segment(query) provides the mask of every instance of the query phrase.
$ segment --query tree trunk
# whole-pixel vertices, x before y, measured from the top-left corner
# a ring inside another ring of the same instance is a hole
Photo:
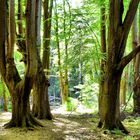
[[[37,62],[38,60],[38,65],[36,77],[34,84],[33,93],[33,107],[32,112],[34,116],[40,119],[47,119],[51,120],[52,119],[52,115],[50,111],[50,107],[49,103],[48,92],[49,83],[48,78],[48,74],[49,72],[47,70],[47,77],[45,74],[44,69],[45,68],[49,69],[49,59],[50,55],[49,54],[47,50],[46,52],[46,47],[49,48],[49,45],[48,40],[45,39],[45,42],[42,44],[45,46],[45,51],[43,51],[43,63],[42,61],[41,63],[40,55],[41,39],[40,31],[41,13],[41,0],[37,0],[36,3],[37,3],[36,8],[36,36],[37,40],[36,44],[38,53]],[[45,1],[44,4],[44,11],[45,22],[44,29],[44,37],[47,38],[50,33],[50,29],[48,26],[48,21],[49,15],[46,15],[46,12],[48,12],[48,8],[47,6],[49,3],[49,1]],[[42,63],[45,65],[43,67]],[[47,59],[44,58],[48,57],[47,58]],[[46,25],[47,23],[47,27]]]
[[[135,114],[140,114],[140,52],[136,57],[134,63],[135,61],[134,66],[134,72],[135,70],[134,77],[134,83],[133,92],[134,90],[133,101],[134,105],[133,112]],[[136,25],[137,21],[136,15],[137,16],[136,14],[134,21],[133,20],[132,33],[132,42],[133,50],[140,41],[140,39],[138,42],[137,37],[137,32],[138,34],[137,29],[137,23]],[[139,26],[140,24],[140,16],[139,18]],[[139,17],[140,15],[140,8],[139,10]],[[140,30],[139,32],[139,39],[140,37]]]
[[[106,25],[105,27],[106,23],[106,19],[104,18],[106,18],[105,14],[106,16],[105,11],[105,3],[103,3],[105,2],[101,3],[101,8],[100,12],[101,16],[100,22],[101,22],[100,26],[101,30],[100,29],[101,35],[101,51],[104,55],[106,52]],[[100,114],[101,104],[102,100],[102,96],[104,85],[105,67],[106,63],[105,59],[102,59],[101,61],[101,65],[100,69],[101,67],[100,71],[101,75],[100,81],[99,92],[99,116]],[[100,126],[100,123],[99,124]]]
[[[58,21],[58,14],[57,10],[58,6],[57,8],[57,4],[56,0],[55,1],[55,17],[56,21],[55,19],[56,23],[55,32],[56,36],[55,34],[56,38],[57,49],[58,55],[58,62],[59,72],[60,86],[60,90],[61,94],[60,92],[61,98],[62,105],[63,104],[65,104],[67,97],[64,93],[65,93],[64,84],[65,86],[65,81],[64,76],[62,70],[61,57],[60,46],[59,42],[60,44],[59,37],[58,31],[59,32],[58,26],[59,28]]]
[[[40,119],[47,119],[51,120],[52,119],[52,115],[50,111],[50,107],[48,99],[48,88],[49,84],[48,80],[47,80],[44,72],[43,69],[42,63],[39,61],[38,62],[38,70],[36,78],[34,83],[33,100],[33,107],[32,111],[34,116]],[[39,59],[39,57],[37,58]]]
[[[67,1],[63,0],[63,11],[64,15],[63,20],[63,26],[64,38],[65,52],[65,59],[64,57],[65,61],[64,59],[65,66],[64,71],[64,91],[63,95],[64,97],[62,101],[63,104],[67,102],[68,100],[68,91],[69,93],[68,88],[68,39],[66,37],[66,31],[67,33],[66,28],[66,16],[67,18],[66,11],[66,2]],[[70,38],[70,35],[69,36]]]
[[[127,133],[129,132],[124,128],[124,127],[120,120],[120,105],[119,101],[120,93],[120,82],[122,73],[124,68],[136,55],[140,50],[140,45],[131,52],[126,56],[123,56],[125,51],[126,43],[129,31],[135,15],[139,2],[139,0],[131,0],[129,7],[123,22],[123,12],[124,8],[122,0],[110,0],[109,13],[109,22],[108,43],[108,52],[106,64],[105,69],[105,75],[104,86],[102,94],[102,98],[100,110],[100,118],[99,127],[108,128],[106,129],[112,130],[116,128],[122,130],[122,132]]]
[[[0,15],[0,30],[4,30],[4,31],[1,36],[0,41],[0,52],[3,52],[3,54],[0,54],[0,65],[2,69],[0,69],[0,71],[7,86],[9,90],[11,96],[12,102],[12,117],[10,122],[6,124],[5,125],[6,128],[13,127],[29,127],[34,125],[38,125],[43,126],[33,118],[30,113],[29,104],[29,97],[32,87],[35,74],[36,74],[37,68],[35,41],[35,32],[34,34],[35,28],[35,8],[34,10],[35,5],[34,1],[28,0],[27,0],[26,19],[26,49],[27,57],[26,70],[24,78],[21,80],[15,65],[13,56],[14,54],[14,50],[15,30],[10,28],[15,28],[15,22],[14,17],[15,19],[14,12],[15,12],[14,7],[14,1],[12,0],[10,2],[10,11],[9,16],[10,14],[9,27],[10,34],[9,39],[9,46],[5,46],[6,36],[5,38],[6,30],[6,25],[2,23],[6,23],[6,1],[1,1],[0,4],[0,9],[2,9]],[[4,61],[6,57],[5,48],[7,49],[7,61]]]
[[[3,91],[3,101],[4,99],[3,107],[3,111],[7,112],[8,111],[7,104],[6,89],[3,79],[2,81],[2,85]]]
[[[23,81],[20,81],[15,88],[14,90],[13,88],[14,91],[9,92],[12,93],[12,117],[9,123],[5,124],[5,128],[16,127],[34,127],[32,126],[37,125],[42,126],[38,121],[34,119],[30,113],[29,98],[29,96],[31,88],[30,86],[31,86],[28,82],[32,83],[30,78],[25,77],[27,78]]]
[[[106,74],[105,81],[106,81],[104,87],[105,92],[104,93],[102,102],[104,102],[104,108],[103,106],[101,110],[102,114],[101,119],[104,123],[104,127],[108,129],[112,130],[116,128],[120,128],[118,129],[125,131],[123,132],[127,132],[124,128],[120,120],[120,111],[119,98],[120,100],[119,96],[120,86],[121,72],[115,72],[114,69],[111,73],[113,74]]]
[[[126,82],[128,79],[127,73],[126,71],[123,75],[123,76],[121,80],[120,94],[120,105],[125,105],[126,101],[126,94],[127,86],[127,82]]]
[[[58,57],[58,62],[60,81],[61,98],[62,105],[63,104],[65,104],[67,102],[68,98],[68,91],[69,93],[68,88],[68,42],[70,38],[71,30],[71,19],[69,19],[70,23],[69,24],[69,30],[67,29],[67,25],[66,21],[67,17],[66,8],[66,1],[64,0],[63,1],[63,36],[65,49],[64,58],[64,65],[62,65],[61,51],[60,47],[59,32],[58,34],[59,30],[59,24],[58,26],[59,20],[57,8],[58,10],[58,8],[56,0],[55,1],[55,14],[56,20],[55,18],[56,24],[55,30],[56,38],[57,47]],[[70,4],[67,2],[67,4],[69,8],[69,13],[70,11]],[[68,38],[67,36],[68,33]],[[71,14],[70,15],[71,17]]]

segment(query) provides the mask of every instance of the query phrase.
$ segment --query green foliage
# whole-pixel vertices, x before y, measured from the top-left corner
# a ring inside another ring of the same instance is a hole
[[[124,135],[124,133],[122,133],[122,131],[118,129],[115,129],[110,132],[116,135]]]
[[[73,98],[70,98],[69,96],[68,100],[65,105],[66,106],[66,110],[69,111],[75,111],[77,109],[78,105],[78,100]]]
[[[21,76],[22,77],[23,77],[25,68],[24,65],[24,63],[22,62],[20,62],[22,58],[22,54],[20,53],[16,50],[14,52],[14,57],[15,63],[19,73]]]
[[[0,97],[2,97],[3,88],[2,81],[0,81]]]
[[[81,102],[85,107],[89,108],[93,108],[95,112],[97,110],[98,106],[98,97],[99,85],[96,83],[93,84],[89,85],[88,84],[75,86],[75,87],[80,89],[80,96],[78,98],[80,102],[81,100]]]
[[[134,140],[136,139],[130,136],[128,136],[123,139],[124,140]]]

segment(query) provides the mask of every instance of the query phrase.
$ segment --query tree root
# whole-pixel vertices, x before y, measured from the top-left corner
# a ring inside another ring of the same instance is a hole
[[[38,126],[43,127],[43,125],[30,114],[29,113],[28,118],[27,116],[25,120],[22,120],[22,122],[20,122],[17,120],[13,118],[9,121],[11,122],[6,123],[4,126],[4,128],[8,129],[7,128],[17,127],[24,128],[24,127],[31,128],[35,128],[33,127]]]
[[[128,134],[129,134],[129,131],[125,128],[120,120],[116,121],[116,124],[114,125],[109,125],[104,123],[100,121],[99,120],[98,127],[99,128],[101,128],[106,129],[110,131],[117,129],[119,129],[119,130],[123,132],[121,133]]]
[[[16,127],[16,123],[12,120],[14,119],[11,119],[10,122],[9,122],[3,125],[5,126],[2,126],[6,129],[14,127]]]

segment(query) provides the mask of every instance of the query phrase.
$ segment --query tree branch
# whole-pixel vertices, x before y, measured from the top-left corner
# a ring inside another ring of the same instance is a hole
[[[124,35],[126,35],[127,36],[129,31],[134,18],[139,4],[140,0],[131,0],[129,6],[129,8],[127,12],[123,23],[124,31]]]
[[[136,48],[127,55],[124,57],[122,59],[118,65],[117,70],[121,70],[122,69],[135,57],[140,51],[140,43]]]

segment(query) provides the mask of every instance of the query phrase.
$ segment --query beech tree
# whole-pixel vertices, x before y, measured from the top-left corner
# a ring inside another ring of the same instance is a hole
[[[7,11],[6,0],[2,0],[1,2],[0,0],[0,32],[1,30],[0,39],[0,71],[3,78],[9,90],[11,96],[12,104],[12,117],[9,123],[5,124],[5,127],[27,127],[35,125],[42,125],[37,121],[36,121],[30,113],[29,101],[29,97],[32,87],[34,78],[36,74],[37,70],[37,56],[35,42],[35,0],[27,0],[26,11],[26,46],[27,62],[25,66],[25,74],[23,78],[21,79],[20,75],[18,73],[14,60],[14,56],[15,36],[15,2],[14,0],[10,0],[9,5],[9,39],[8,37],[9,42],[10,43],[6,44],[7,26]]]
[[[108,46],[106,62],[105,68],[104,83],[102,88],[103,88],[101,96],[100,117],[99,127],[102,127],[111,130],[117,128],[121,130],[125,133],[129,133],[128,132],[123,125],[120,119],[120,107],[119,103],[120,89],[120,82],[122,73],[124,68],[136,55],[140,50],[140,46],[138,46],[126,56],[124,56],[124,50],[125,52],[127,38],[135,15],[137,10],[138,5],[140,0],[131,0],[129,4],[129,7],[123,21],[123,13],[124,9],[123,0],[109,0],[109,19],[108,40]]]

